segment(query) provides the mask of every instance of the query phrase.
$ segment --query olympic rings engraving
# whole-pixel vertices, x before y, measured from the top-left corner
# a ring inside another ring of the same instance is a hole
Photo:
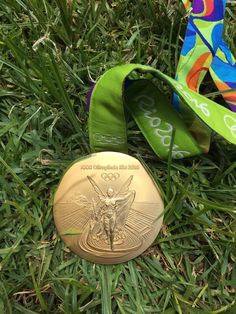
[[[120,174],[118,173],[102,173],[101,176],[102,179],[106,181],[113,181],[117,180],[120,176]]]

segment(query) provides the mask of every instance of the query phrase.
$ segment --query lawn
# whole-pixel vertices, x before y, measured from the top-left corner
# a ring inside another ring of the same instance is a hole
[[[68,313],[137,314],[152,313],[157,314],[236,313],[236,219],[235,202],[236,180],[236,149],[219,136],[213,135],[209,154],[177,161],[163,161],[156,157],[131,118],[128,125],[129,154],[143,161],[150,170],[161,191],[165,204],[164,224],[152,247],[139,257],[126,263],[113,266],[95,265],[76,256],[61,241],[56,231],[52,215],[52,208],[54,193],[65,169],[76,159],[90,153],[87,122],[86,95],[95,80],[108,69],[118,64],[133,63],[148,64],[174,77],[188,19],[180,0],[110,0],[0,0],[0,69],[1,73],[0,88],[0,307],[0,314]],[[224,33],[227,42],[236,56],[236,7],[231,3],[227,8]],[[201,92],[221,103],[222,98],[217,94],[210,77],[206,77]],[[172,93],[164,84],[159,88],[170,98]]]

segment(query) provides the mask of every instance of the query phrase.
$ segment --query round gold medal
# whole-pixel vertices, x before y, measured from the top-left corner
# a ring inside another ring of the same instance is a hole
[[[80,256],[92,262],[104,264],[115,264],[127,261],[139,255],[149,247],[155,239],[160,229],[162,222],[163,203],[156,185],[143,166],[138,160],[125,154],[114,152],[104,152],[93,154],[74,163],[65,174],[61,181],[56,193],[54,201],[54,218],[56,226],[60,236],[71,250]]]

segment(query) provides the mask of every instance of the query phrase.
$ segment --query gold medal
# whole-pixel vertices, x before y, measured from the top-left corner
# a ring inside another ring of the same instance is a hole
[[[56,193],[54,201],[54,218],[59,234],[71,250],[80,256],[92,262],[104,264],[115,264],[127,261],[139,255],[149,247],[155,239],[160,229],[162,222],[163,203],[156,185],[143,166],[138,160],[125,154],[114,152],[103,152],[93,154],[74,163],[65,174],[61,181]]]

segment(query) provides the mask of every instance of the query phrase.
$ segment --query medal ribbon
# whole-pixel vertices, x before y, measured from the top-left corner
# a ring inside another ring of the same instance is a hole
[[[89,96],[90,113],[89,120],[89,127],[90,145],[93,152],[109,150],[127,153],[128,149],[126,129],[126,108],[129,110],[146,139],[154,151],[160,158],[165,159],[169,156],[170,146],[172,150],[172,157],[177,159],[197,155],[208,151],[212,129],[231,143],[236,144],[236,113],[197,93],[198,88],[207,70],[201,68],[200,74],[196,76],[189,86],[183,79],[189,69],[187,60],[191,60],[190,56],[185,60],[186,70],[181,65],[182,59],[179,64],[178,81],[149,66],[134,64],[123,65],[112,68],[103,74],[94,87]],[[181,108],[180,112],[176,111],[166,97],[154,84],[159,81],[166,83],[176,95]],[[216,44],[212,46],[200,44],[198,55],[206,54],[203,65],[210,67],[214,55],[212,49],[218,49]],[[198,41],[192,55],[197,56]],[[206,12],[211,12],[209,7],[204,7]],[[213,3],[220,2],[225,5],[225,1],[220,0]],[[199,43],[204,39],[199,35]],[[194,14],[200,14],[196,9]],[[219,22],[213,25],[221,25]],[[172,148],[172,136],[174,136]],[[217,26],[219,31],[221,26]]]

